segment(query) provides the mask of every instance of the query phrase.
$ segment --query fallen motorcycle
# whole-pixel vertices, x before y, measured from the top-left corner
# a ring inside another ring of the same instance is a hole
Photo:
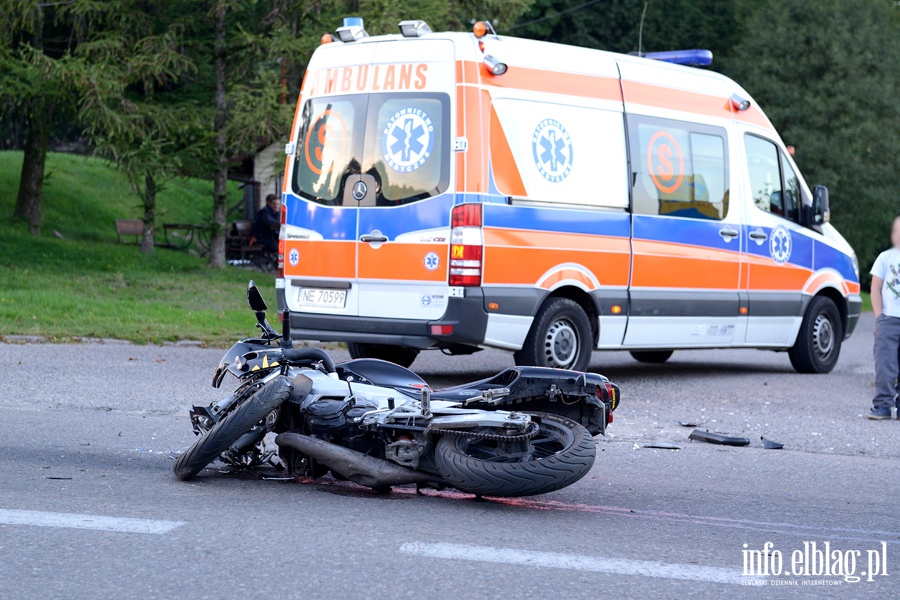
[[[512,367],[491,378],[436,392],[419,376],[400,365],[373,359],[359,359],[337,364],[320,348],[292,348],[289,310],[282,314],[283,333],[276,333],[266,318],[267,306],[252,280],[248,288],[248,301],[257,318],[260,337],[241,340],[227,352],[215,372],[212,386],[220,387],[227,373],[236,377],[240,385],[225,399],[207,406],[194,406],[189,415],[198,440],[175,460],[174,470],[179,480],[191,479],[216,459],[238,468],[273,467],[294,476],[317,478],[328,474],[385,492],[395,485],[415,484],[439,488],[449,487],[481,496],[511,497],[541,494],[567,487],[585,476],[594,463],[596,450],[592,435],[604,434],[619,400],[619,388],[602,375],[536,367]],[[274,449],[264,439],[273,431],[276,435]]]

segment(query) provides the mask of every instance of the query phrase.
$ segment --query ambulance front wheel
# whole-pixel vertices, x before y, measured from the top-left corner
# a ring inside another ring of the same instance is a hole
[[[353,359],[370,358],[385,360],[397,364],[406,368],[410,367],[418,355],[420,351],[413,348],[385,345],[357,343],[347,343],[349,353]]]
[[[516,364],[520,366],[536,366],[585,371],[589,365],[592,349],[592,333],[590,323],[585,312],[578,303],[566,298],[553,298],[544,304],[537,314],[523,346],[514,356]]]
[[[843,335],[843,327],[840,313],[834,301],[824,296],[816,296],[811,301],[804,316],[795,344],[789,351],[790,361],[795,370],[801,373],[828,373],[832,371],[839,357]]]

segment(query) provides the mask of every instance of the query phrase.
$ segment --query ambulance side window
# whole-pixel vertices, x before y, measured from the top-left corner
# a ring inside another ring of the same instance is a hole
[[[722,220],[727,215],[729,199],[728,165],[726,133],[720,128],[675,121],[632,116],[628,117],[632,172],[633,212],[637,214],[668,216],[709,220]]]
[[[786,213],[786,217],[796,222],[800,221],[800,209],[802,205],[802,193],[799,179],[787,160],[783,153],[781,156],[784,178],[784,190]]]
[[[760,209],[793,221],[799,222],[801,196],[799,179],[787,161],[783,157],[775,143],[751,134],[745,134],[745,142],[752,197],[755,205]]]

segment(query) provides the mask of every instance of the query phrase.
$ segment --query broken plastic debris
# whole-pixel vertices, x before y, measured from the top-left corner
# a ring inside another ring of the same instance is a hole
[[[766,439],[762,436],[759,436],[762,442],[765,449],[783,449],[785,444]]]
[[[684,421],[678,421],[677,424],[684,427],[690,427],[694,428],[702,425],[706,422]]]
[[[655,443],[649,444],[642,446],[645,448],[661,449],[672,450],[680,450],[682,447],[672,443],[664,442],[659,442]]]
[[[728,436],[728,435],[695,429],[689,436],[690,440],[702,441],[713,444],[735,446],[748,446],[750,443],[750,439],[745,437]]]

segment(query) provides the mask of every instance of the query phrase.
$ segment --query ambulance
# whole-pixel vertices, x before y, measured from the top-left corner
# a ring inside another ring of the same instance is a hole
[[[745,90],[727,77],[692,66],[711,62],[708,50],[633,56],[496,35],[488,23],[478,22],[470,32],[435,33],[422,21],[401,21],[399,34],[369,37],[360,18],[351,18],[317,49],[308,64],[286,153],[277,289],[280,309],[289,309],[296,339],[347,343],[352,356],[380,358],[408,366],[421,350],[436,349],[453,356],[490,348],[512,351],[517,364],[586,370],[593,350],[626,350],[641,362],[663,363],[678,349],[753,348],[787,351],[797,372],[824,373],[836,366],[842,342],[854,331],[861,309],[858,263],[852,248],[829,222],[829,195],[825,186],[809,187],[768,118]]]

